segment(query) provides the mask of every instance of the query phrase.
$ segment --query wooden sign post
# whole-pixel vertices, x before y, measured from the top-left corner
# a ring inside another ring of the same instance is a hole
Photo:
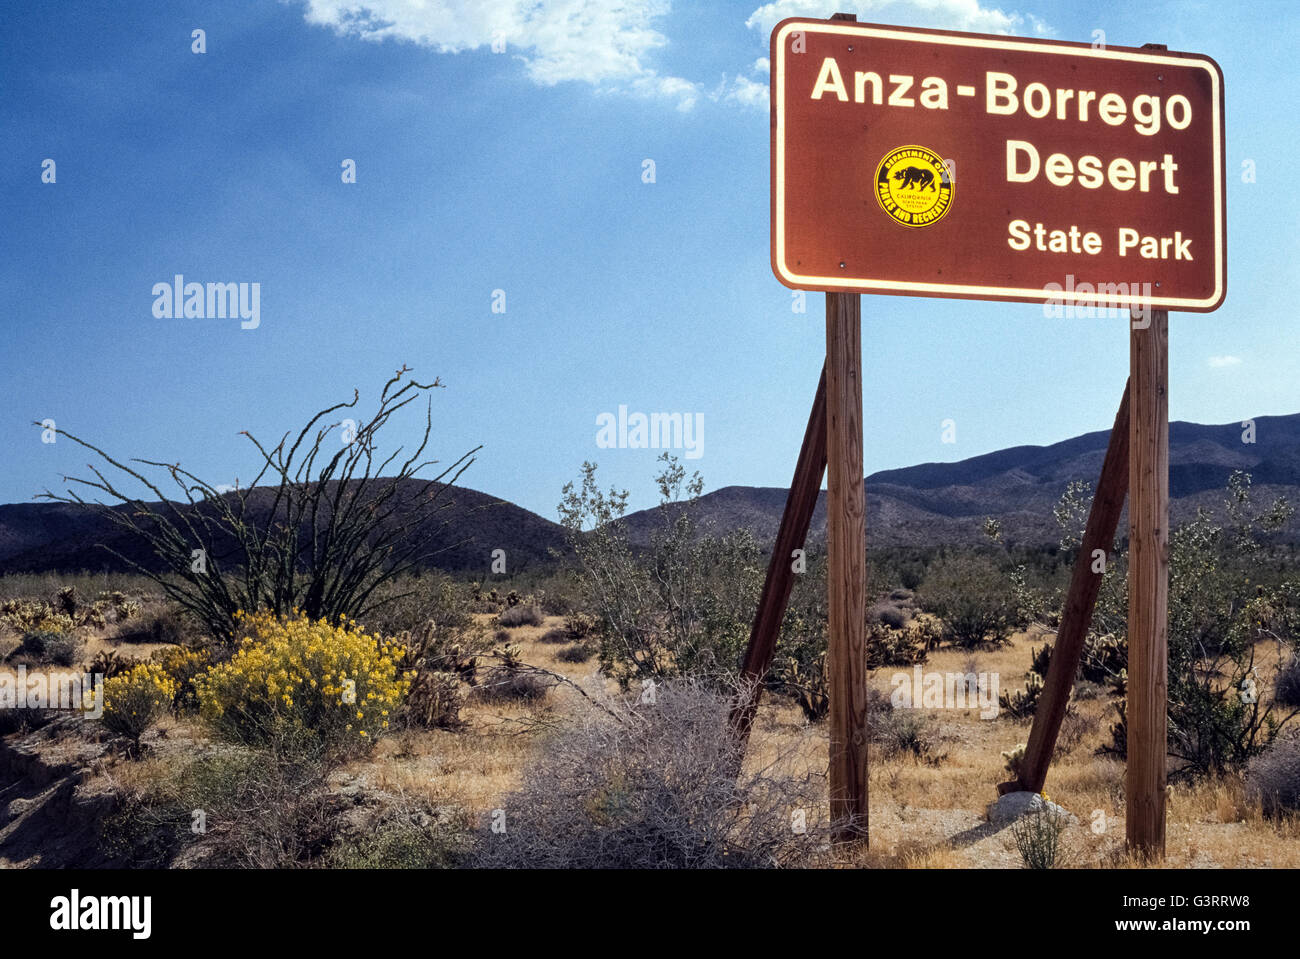
[[[860,294],[830,293],[826,294],[826,380],[827,406],[828,692],[830,704],[830,752],[829,785],[832,834],[839,841],[850,841],[867,837],[868,806],[865,627],[866,559],[861,363]]]
[[[1126,804],[1126,838],[1130,851],[1161,858],[1165,850],[1167,724],[1167,646],[1169,471],[1168,452],[1168,312],[1149,310],[1146,324],[1134,322],[1130,335],[1129,518],[1130,522],[1129,573]]]

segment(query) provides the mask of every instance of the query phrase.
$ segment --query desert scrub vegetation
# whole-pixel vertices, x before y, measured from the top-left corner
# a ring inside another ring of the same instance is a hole
[[[1285,525],[1293,509],[1282,499],[1260,509],[1252,504],[1249,474],[1236,470],[1229,479],[1221,519],[1202,508],[1193,519],[1172,531],[1170,541],[1168,664],[1169,750],[1172,778],[1187,779],[1241,772],[1246,763],[1265,749],[1300,711],[1283,705],[1269,695],[1256,668],[1256,648],[1265,639],[1294,649],[1300,623],[1300,583],[1285,580],[1270,582],[1269,534]],[[1117,704],[1110,750],[1125,756],[1127,724],[1122,704]]]
[[[342,796],[330,777],[338,770],[337,761],[316,737],[297,732],[281,737],[270,750],[229,746],[205,747],[199,755],[170,756],[152,768],[139,769],[133,781],[119,784],[119,807],[100,822],[99,848],[115,862],[144,867],[190,866],[273,869],[324,867],[359,868],[438,868],[457,864],[469,844],[469,820],[461,810],[439,808],[409,796],[369,797],[364,791]]]
[[[1203,508],[1170,535],[1168,662],[1169,753],[1171,778],[1189,780],[1241,773],[1248,762],[1263,751],[1299,712],[1289,700],[1288,672],[1285,664],[1271,694],[1256,665],[1257,650],[1273,643],[1289,662],[1300,636],[1300,582],[1286,578],[1287,568],[1270,536],[1284,525],[1293,510],[1283,499],[1261,508],[1252,503],[1250,475],[1237,470],[1228,479],[1223,507],[1215,514]],[[1116,718],[1105,752],[1125,756],[1127,727],[1123,698],[1127,682],[1127,557],[1124,549],[1115,549],[1107,561],[1075,684],[1075,697],[1110,695]],[[1001,705],[1008,718],[1027,718],[1034,713],[1053,649],[1046,645],[1033,651],[1024,691],[1003,691]],[[1088,484],[1071,484],[1055,511],[1062,528],[1060,553],[1078,547],[1088,507]],[[1012,579],[1023,609],[1031,606],[1038,612],[1063,603],[1063,590],[1040,590],[1035,601],[1025,601],[1027,578],[1023,565]]]
[[[721,683],[737,672],[762,582],[764,563],[756,540],[746,530],[718,537],[701,527],[697,514],[703,481],[698,472],[689,478],[678,460],[666,453],[660,456],[661,472],[655,477],[660,496],[656,522],[646,549],[633,548],[626,525],[627,491],[599,489],[595,463],[583,463],[581,484],[565,484],[558,512],[577,560],[577,573],[585,598],[585,606],[594,616],[602,670],[626,689],[635,681],[687,675],[715,677]]]
[[[299,609],[311,618],[336,622],[362,618],[376,607],[376,590],[431,559],[429,528],[448,505],[444,494],[474,459],[471,450],[430,478],[420,475],[438,462],[425,458],[432,428],[432,400],[426,402],[423,432],[412,449],[400,444],[381,455],[378,435],[396,414],[442,385],[405,379],[405,366],[384,383],[375,412],[356,421],[349,416],[359,403],[359,395],[319,410],[299,432],[287,431],[271,446],[244,432],[258,455],[251,482],[230,492],[198,477],[178,464],[145,459],[119,460],[89,442],[61,429],[56,432],[99,457],[91,479],[69,477],[65,494],[44,491],[40,498],[92,508],[148,545],[162,565],[161,573],[119,553],[113,555],[199,619],[219,640],[234,642],[237,611],[267,609],[279,616]],[[109,498],[110,504],[83,499],[82,492]]]
[[[1018,611],[1009,576],[993,559],[983,553],[949,554],[943,556],[929,570],[919,592],[922,606],[942,622],[942,639],[953,645],[969,648],[985,645],[995,646],[1005,643],[1018,623]]]
[[[408,690],[411,677],[398,673],[399,650],[349,623],[336,626],[295,612],[282,619],[263,611],[246,617],[250,633],[232,657],[193,679],[201,715],[220,737],[241,745],[266,747],[291,730],[318,738],[324,747],[348,752],[368,746],[387,731]]]
[[[743,768],[726,720],[731,700],[728,695],[697,681],[674,679],[658,684],[652,704],[639,697],[616,698],[552,734],[525,772],[521,788],[501,801],[505,831],[481,830],[474,856],[474,865],[510,868],[761,868],[815,864],[823,853],[827,834],[819,816],[825,781],[777,758],[754,770]]]

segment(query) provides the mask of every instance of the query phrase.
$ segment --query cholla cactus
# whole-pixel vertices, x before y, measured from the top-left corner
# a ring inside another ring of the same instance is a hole
[[[1004,760],[1006,770],[1011,774],[1018,777],[1020,772],[1020,768],[1026,755],[1027,747],[1026,743],[1020,743],[1010,750],[1001,752],[1001,755]]]
[[[499,658],[503,667],[512,671],[521,668],[522,662],[520,655],[521,651],[519,645],[512,643],[507,643],[499,650],[495,650],[493,655]]]
[[[414,722],[427,727],[454,729],[462,725],[460,710],[464,700],[458,674],[451,672],[427,671],[419,674],[412,687],[407,699],[407,714]]]

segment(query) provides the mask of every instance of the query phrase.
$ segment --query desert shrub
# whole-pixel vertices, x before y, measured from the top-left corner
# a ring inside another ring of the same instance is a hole
[[[955,645],[968,648],[983,644],[997,645],[1006,641],[1016,622],[1016,606],[1009,579],[990,558],[980,553],[948,554],[930,568],[919,594],[922,606],[941,620],[944,640]]]
[[[934,734],[932,720],[918,709],[894,708],[890,696],[871,686],[867,695],[867,713],[871,744],[874,748],[875,754],[883,758],[909,756],[916,760],[937,763],[944,757],[933,754],[937,741]]]
[[[588,661],[595,655],[596,650],[591,644],[584,642],[577,642],[557,652],[557,657],[560,661],[568,663],[583,663]]]
[[[809,723],[820,722],[827,714],[830,705],[825,664],[827,650],[828,620],[825,555],[808,556],[807,570],[795,579],[766,686],[775,692],[793,698]]]
[[[391,639],[389,646],[398,656],[397,662],[399,671],[429,671],[453,673],[463,682],[471,685],[475,684],[479,659],[490,647],[481,628],[471,628],[462,632],[448,630],[440,627],[432,620],[418,629],[404,632]],[[499,643],[507,642],[509,634],[501,630],[497,637]]]
[[[1275,816],[1285,813],[1300,813],[1300,734],[1293,733],[1274,741],[1266,750],[1251,758],[1246,767],[1247,794],[1260,804],[1266,815]]]
[[[1004,761],[1004,770],[1014,778],[1019,778],[1027,751],[1027,744],[1019,743],[1015,747],[1000,754]]]
[[[515,701],[536,701],[544,698],[555,683],[545,675],[527,668],[511,668],[503,666],[496,666],[488,670],[482,684],[474,688],[474,693],[479,699],[492,702]]]
[[[1085,639],[1077,681],[1114,686],[1118,695],[1123,692],[1127,673],[1127,636],[1120,637],[1112,633],[1098,634],[1091,630]],[[1045,668],[1039,672],[1045,677]]]
[[[544,744],[537,760],[526,769],[521,790],[503,800],[507,829],[503,835],[483,831],[476,857],[477,865],[522,868],[744,868],[803,865],[814,861],[826,833],[819,817],[825,795],[824,781],[787,768],[787,757],[777,757],[757,771],[736,773],[741,761],[726,719],[732,698],[696,681],[670,680],[658,685],[655,703],[617,700],[583,720],[567,725]],[[805,832],[792,830],[792,815],[805,814]]]
[[[1279,670],[1275,677],[1274,696],[1275,701],[1280,705],[1293,708],[1300,708],[1300,654],[1294,652]]]
[[[596,624],[593,618],[584,612],[574,612],[565,616],[564,629],[569,638],[576,640],[581,640],[593,635],[596,630]]]
[[[469,600],[462,588],[446,576],[432,573],[419,573],[405,576],[384,582],[371,595],[371,608],[362,620],[367,630],[383,636],[394,636],[407,631],[417,631],[432,622],[443,635],[467,632],[473,625]]]
[[[1284,714],[1262,691],[1254,663],[1256,643],[1268,637],[1286,642],[1300,615],[1300,585],[1289,581],[1269,588],[1262,584],[1268,564],[1266,534],[1281,527],[1292,514],[1284,499],[1261,511],[1251,505],[1249,475],[1237,471],[1230,477],[1222,521],[1203,507],[1192,520],[1170,533],[1168,660],[1168,752],[1172,760],[1170,777],[1191,779],[1237,771],[1268,746],[1297,713]],[[1126,755],[1127,721],[1123,703],[1116,703],[1118,721],[1111,726],[1112,740],[1106,751]]]
[[[544,633],[539,639],[539,642],[549,644],[562,644],[570,641],[570,637],[564,628],[553,628]]]
[[[1000,713],[1016,719],[1032,718],[1042,692],[1050,664],[1052,644],[1045,644],[1041,647],[1031,649],[1031,667],[1026,673],[1026,685],[1024,690],[1003,691],[999,693],[999,705]]]
[[[1088,736],[1098,731],[1100,724],[1099,720],[1076,709],[1073,703],[1068,703],[1058,734],[1055,750],[1058,756],[1068,755],[1080,746]]]
[[[465,699],[460,678],[457,673],[428,670],[420,672],[412,682],[403,715],[412,723],[428,728],[457,729],[464,725],[459,713]]]
[[[507,628],[514,628],[522,626],[540,626],[544,619],[541,609],[535,605],[510,605],[498,615],[497,620],[500,626]]]
[[[1051,869],[1057,865],[1062,851],[1061,837],[1068,824],[1068,819],[1065,814],[1048,805],[1047,798],[1044,794],[1041,802],[1036,804],[1025,814],[1012,823],[1011,830],[1017,849],[1026,868],[1035,869]]]
[[[1005,715],[1014,719],[1022,719],[1031,718],[1034,714],[1043,689],[1043,678],[1037,672],[1026,672],[1026,685],[1023,690],[999,691],[999,715]]]
[[[911,591],[918,589],[923,582],[926,574],[926,565],[919,561],[911,561],[900,564],[898,569],[899,575],[899,581],[904,589]]]
[[[469,823],[463,815],[438,815],[439,811],[414,808],[388,810],[360,831],[342,838],[330,847],[323,863],[330,868],[359,869],[420,869],[457,867],[469,850]]]
[[[411,684],[401,715],[404,721],[420,726],[457,730],[462,725],[459,712],[465,697],[462,685],[474,685],[477,681],[479,657],[489,648],[482,629],[471,624],[463,628],[430,620],[417,629],[405,631],[394,637],[392,648],[397,655],[398,672],[411,675]],[[508,633],[501,629],[502,636],[508,639]]]
[[[325,747],[347,749],[368,745],[387,730],[408,689],[411,677],[398,674],[397,662],[402,653],[351,624],[336,626],[298,614],[282,620],[259,612],[247,618],[253,635],[243,641],[231,660],[216,665],[195,680],[201,715],[224,738],[243,745],[266,745],[282,737],[286,728],[301,729],[319,738]]]
[[[102,650],[94,657],[89,665],[88,670],[92,675],[98,675],[106,679],[111,678],[129,670],[135,662],[121,658],[115,650]]]
[[[904,628],[909,620],[908,612],[890,602],[879,602],[872,605],[868,610],[867,617],[869,624],[885,626],[895,630],[900,630]]]
[[[124,793],[115,812],[101,821],[100,848],[107,855],[133,866],[166,867],[185,849],[199,850],[198,863],[212,867],[274,869],[302,867],[323,859],[336,834],[339,803],[331,797],[325,780],[333,767],[317,738],[297,729],[278,739],[272,751],[225,747],[194,759],[182,760],[157,777]],[[195,809],[203,813],[204,831],[197,835],[192,831]]]
[[[141,608],[131,615],[124,616],[113,638],[118,642],[178,645],[188,645],[200,635],[200,629],[191,616],[179,606],[168,603]]]
[[[869,623],[865,631],[866,662],[867,668],[872,669],[888,666],[901,666],[914,665],[925,661],[927,654],[921,634],[913,630],[897,629],[879,623]]]
[[[82,637],[70,632],[59,635],[47,644],[45,656],[48,662],[58,666],[69,667],[79,664],[84,653],[86,642]]]
[[[825,666],[826,654],[824,649],[818,657],[806,663],[797,658],[788,656],[781,659],[775,673],[775,683],[779,691],[793,698],[808,722],[817,723],[825,719],[829,712],[830,701],[827,675]]]
[[[67,632],[72,630],[76,624],[70,615],[57,609],[51,604],[43,600],[24,598],[12,598],[0,602],[0,624],[20,634],[39,632]]]
[[[37,729],[48,724],[57,713],[45,710],[26,708],[0,708],[0,737],[9,735],[13,733],[24,733]]]
[[[27,656],[42,663],[48,663],[67,667],[78,663],[85,646],[85,640],[70,632],[43,630],[37,630],[25,634],[14,654]]]
[[[177,685],[160,666],[153,664],[138,664],[129,670],[105,681],[102,688],[103,706],[102,721],[109,730],[128,739],[137,752],[142,734],[170,707],[177,691]]]
[[[581,487],[565,484],[559,516],[578,561],[577,571],[586,602],[596,619],[602,669],[627,690],[635,681],[689,675],[724,684],[737,672],[763,578],[764,561],[757,541],[745,530],[718,537],[696,520],[703,481],[697,472],[688,480],[684,469],[670,454],[661,455],[662,470],[656,479],[660,494],[659,507],[645,547],[634,546],[625,519],[627,491],[601,491],[597,485],[594,464],[584,463]]]

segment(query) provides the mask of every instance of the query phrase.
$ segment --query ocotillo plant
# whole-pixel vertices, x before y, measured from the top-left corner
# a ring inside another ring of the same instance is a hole
[[[266,609],[280,616],[296,608],[313,617],[333,621],[361,617],[381,604],[374,600],[376,588],[427,560],[434,553],[426,527],[438,512],[451,505],[443,496],[473,461],[474,448],[430,479],[417,476],[438,461],[423,459],[432,428],[431,401],[427,404],[424,428],[419,444],[406,456],[402,445],[381,458],[376,436],[396,412],[442,384],[403,380],[405,365],[384,384],[377,409],[366,422],[332,421],[332,414],[356,407],[360,395],[317,412],[291,442],[292,430],[269,448],[243,430],[261,458],[257,472],[248,487],[219,488],[176,464],[140,459],[121,462],[96,446],[61,429],[56,432],[98,455],[110,469],[89,465],[94,479],[63,477],[69,488],[63,495],[45,491],[40,498],[94,507],[147,545],[160,560],[161,572],[104,545],[128,566],[157,583],[167,595],[196,616],[223,642],[234,639],[236,611]],[[141,471],[148,467],[164,471],[181,493],[171,498]],[[132,479],[154,497],[152,502],[121,489]],[[88,489],[108,495],[114,503],[89,502],[80,495]],[[339,445],[332,455],[326,448],[327,441]]]

